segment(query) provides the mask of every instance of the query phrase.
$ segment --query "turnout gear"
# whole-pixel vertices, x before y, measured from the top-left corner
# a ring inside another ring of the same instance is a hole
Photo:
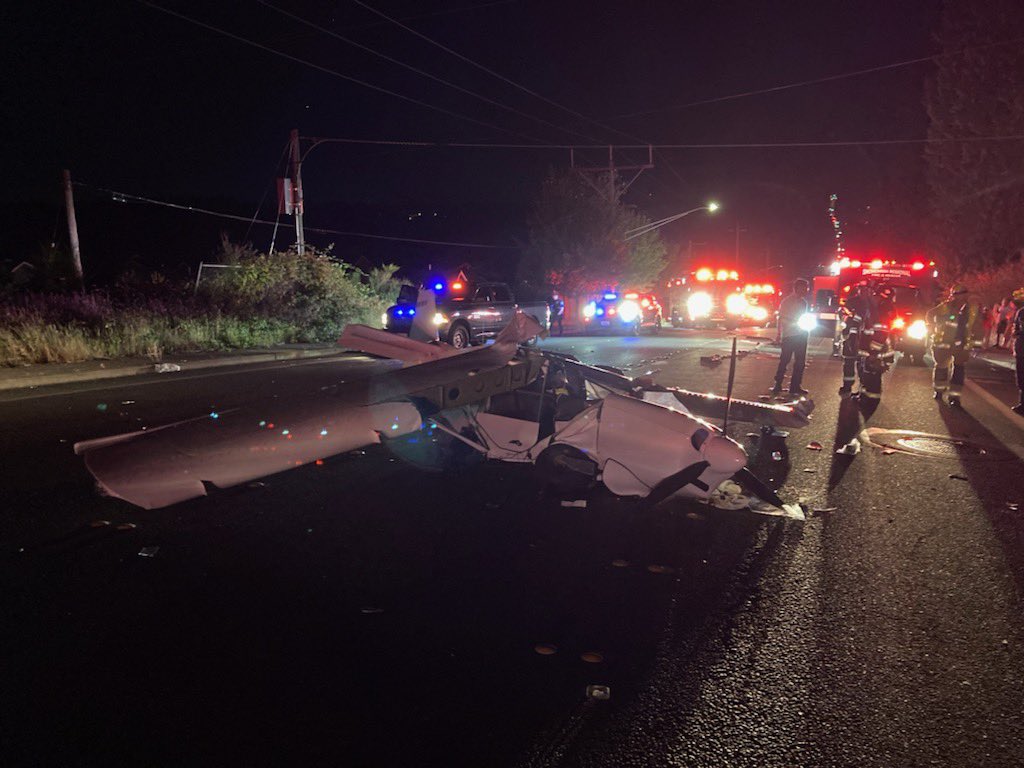
[[[859,398],[880,401],[882,393],[882,376],[893,365],[894,353],[891,344],[889,328],[881,323],[861,332],[859,341],[860,345],[856,369],[860,384]]]
[[[1015,359],[1016,381],[1019,392],[1019,403],[1011,409],[1019,415],[1024,416],[1024,288],[1019,288],[1012,294],[1014,303],[1018,307],[1013,322],[1013,346]]]
[[[842,320],[841,351],[843,362],[843,380],[839,395],[850,394],[857,377],[863,352],[866,356],[870,345],[869,335],[873,335],[875,308],[868,289],[865,285],[860,285],[856,292],[840,309],[840,316]],[[878,390],[880,394],[880,377]],[[862,377],[861,382],[863,388],[864,382]]]
[[[952,405],[958,405],[965,379],[965,367],[972,350],[982,346],[982,319],[979,307],[967,301],[967,290],[962,284],[955,284],[951,287],[948,300],[930,310],[926,317],[935,365],[933,372],[933,387],[938,400],[944,392]]]

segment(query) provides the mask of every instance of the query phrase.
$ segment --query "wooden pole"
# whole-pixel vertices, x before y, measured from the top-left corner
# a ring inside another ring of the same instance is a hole
[[[304,251],[303,206],[303,192],[301,176],[301,153],[298,129],[292,129],[291,134],[291,149],[295,192],[293,202],[293,206],[296,230],[296,236],[297,254],[302,255]]]
[[[64,169],[62,174],[64,194],[67,212],[67,218],[73,271],[78,289],[84,288],[84,279],[80,253],[80,248],[75,211],[72,185],[69,169]]]

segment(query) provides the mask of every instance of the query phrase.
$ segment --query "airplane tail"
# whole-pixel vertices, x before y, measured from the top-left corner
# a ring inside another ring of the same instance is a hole
[[[495,339],[495,344],[512,344],[516,345],[524,343],[541,334],[543,330],[542,326],[532,317],[521,312],[517,312],[509,323],[498,335]]]
[[[430,343],[438,341],[438,330],[434,318],[437,311],[434,292],[428,289],[420,289],[418,294],[413,322],[408,336],[411,340]]]

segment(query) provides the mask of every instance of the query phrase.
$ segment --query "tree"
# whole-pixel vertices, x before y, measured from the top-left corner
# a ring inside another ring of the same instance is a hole
[[[629,240],[624,239],[627,231],[650,222],[647,217],[618,203],[612,204],[589,186],[575,172],[551,172],[543,184],[528,221],[530,244],[520,268],[521,277],[532,283],[545,282],[570,295],[593,292],[605,287],[619,285],[642,289],[651,287],[666,264],[666,248],[658,232],[654,231]]]
[[[925,102],[930,120],[929,139],[938,141],[926,147],[933,244],[947,265],[963,271],[987,269],[1018,257],[1024,245],[1024,147],[1020,141],[944,141],[950,139],[1024,134],[1024,48],[1018,41],[1024,34],[1024,5],[1018,0],[946,0],[937,37],[943,52],[926,87]]]

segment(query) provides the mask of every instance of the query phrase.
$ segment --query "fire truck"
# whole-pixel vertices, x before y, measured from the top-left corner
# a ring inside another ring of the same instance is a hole
[[[747,325],[764,325],[770,318],[772,313],[770,296],[776,292],[773,285],[744,283],[736,270],[704,268],[696,269],[687,277],[674,278],[666,283],[666,302],[669,307],[670,320],[673,327],[725,326],[731,328]]]
[[[813,278],[811,305],[811,314],[815,317],[820,328],[833,336],[834,351],[838,353],[842,330],[841,309],[856,284],[864,284],[870,287],[879,305],[880,316],[875,321],[887,325],[892,334],[895,348],[907,355],[911,363],[922,364],[927,344],[927,329],[925,318],[927,311],[938,303],[940,291],[939,274],[934,261],[918,258],[905,261],[877,258],[860,260],[845,257],[830,266],[828,275],[818,275]]]

